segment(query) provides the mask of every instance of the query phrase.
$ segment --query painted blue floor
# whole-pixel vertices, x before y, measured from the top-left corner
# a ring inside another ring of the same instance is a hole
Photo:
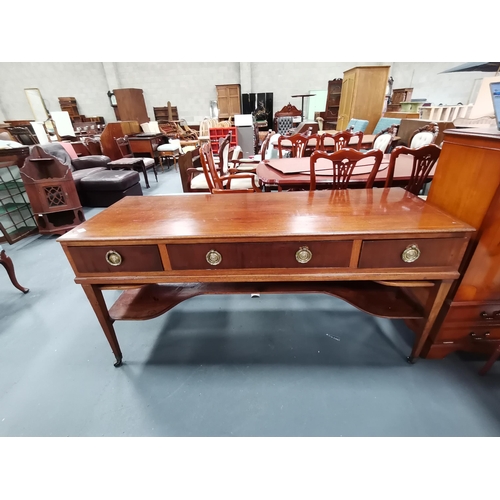
[[[13,287],[0,268],[0,436],[500,436],[500,362],[484,378],[476,375],[484,360],[454,353],[443,360],[420,360],[412,366],[405,363],[414,335],[402,322],[371,317],[336,298],[321,294],[265,295],[258,299],[243,295],[197,297],[183,303],[161,317],[145,322],[117,322],[115,326],[124,356],[124,366],[113,368],[114,357],[81,287],[73,283],[73,273],[56,237],[34,236],[4,248],[14,262],[19,283],[31,289],[25,296]],[[158,185],[150,173],[151,190],[142,189],[149,195],[181,192],[179,174],[173,169],[159,174]],[[105,292],[110,304],[119,292]],[[85,209],[87,219],[101,210]]]

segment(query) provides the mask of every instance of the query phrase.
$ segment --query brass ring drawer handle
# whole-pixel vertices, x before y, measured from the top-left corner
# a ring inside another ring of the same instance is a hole
[[[480,313],[480,317],[486,320],[500,320],[500,311],[495,311],[490,315],[485,311],[484,311]]]
[[[312,253],[307,246],[305,246],[299,248],[295,255],[297,262],[304,264],[310,261],[312,257]]]
[[[210,265],[215,266],[221,263],[222,259],[222,255],[218,252],[215,250],[210,250],[206,255],[206,260]]]
[[[117,252],[113,250],[111,250],[106,253],[106,259],[107,263],[113,266],[118,266],[122,264],[122,256]]]
[[[402,256],[402,260],[407,263],[411,263],[416,261],[420,256],[421,253],[420,250],[416,244],[412,244],[414,245],[410,245],[403,251]]]

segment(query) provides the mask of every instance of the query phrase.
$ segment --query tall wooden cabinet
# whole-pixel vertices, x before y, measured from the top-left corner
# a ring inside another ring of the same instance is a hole
[[[239,84],[230,84],[228,85],[216,85],[217,93],[217,99],[219,111],[219,118],[226,119],[237,114],[241,114],[241,93]]]
[[[115,113],[117,117],[117,120],[124,121],[136,121],[140,124],[145,123],[150,121],[147,111],[143,91],[142,89],[129,88],[125,89],[114,89],[113,93],[116,99],[116,104]]]
[[[382,115],[386,90],[388,83],[390,66],[362,66],[355,67],[345,72],[343,77],[338,121],[337,126],[337,130],[346,130],[348,124],[351,118],[367,120],[370,121],[364,134],[371,134],[379,119]]]
[[[491,352],[500,342],[500,132],[495,129],[450,129],[445,131],[442,150],[428,196],[427,202],[473,226],[477,230],[464,260],[462,279],[449,295],[426,344],[423,355],[430,358],[441,358],[454,351]]]
[[[324,129],[335,129],[337,125],[339,114],[340,103],[342,88],[342,80],[341,78],[328,81],[328,85],[326,105],[324,118],[325,122]]]

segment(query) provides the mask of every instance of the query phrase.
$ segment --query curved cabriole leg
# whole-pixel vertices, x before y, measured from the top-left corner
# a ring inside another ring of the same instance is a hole
[[[14,266],[11,258],[7,256],[4,250],[1,250],[0,255],[0,264],[4,266],[11,281],[14,286],[18,289],[24,293],[28,293],[29,289],[21,286],[18,282],[15,275]]]

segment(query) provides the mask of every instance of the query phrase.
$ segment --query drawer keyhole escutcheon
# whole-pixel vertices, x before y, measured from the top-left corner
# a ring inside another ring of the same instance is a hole
[[[209,264],[213,266],[219,265],[222,260],[222,257],[220,253],[215,250],[210,250],[206,255],[206,259]]]
[[[410,245],[403,251],[402,256],[402,260],[407,263],[411,263],[415,261],[419,258],[421,253],[420,250],[417,245],[413,244],[414,245]]]
[[[312,253],[307,246],[305,246],[299,248],[295,255],[297,262],[304,264],[310,261],[312,257]]]
[[[111,250],[106,253],[106,259],[107,263],[113,266],[117,266],[121,265],[122,261],[122,256],[117,252],[113,250]]]

